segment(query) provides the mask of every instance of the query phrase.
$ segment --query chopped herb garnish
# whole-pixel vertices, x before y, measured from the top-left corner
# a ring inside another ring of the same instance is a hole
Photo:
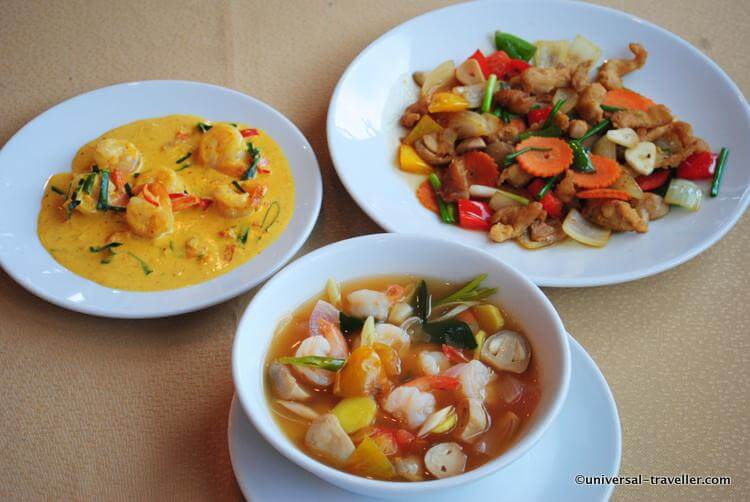
[[[246,244],[248,238],[249,232],[249,227],[246,227],[238,237],[238,241],[242,243],[242,244]]]
[[[719,156],[716,162],[716,165],[714,175],[711,186],[710,192],[710,196],[713,197],[719,196],[718,195],[720,185],[725,169],[729,152],[729,148],[723,147],[720,152]]]
[[[445,297],[434,303],[434,306],[436,306],[452,302],[463,301],[474,301],[482,299],[493,294],[497,291],[495,288],[478,288],[486,278],[488,274],[481,274],[457,291],[446,297]]]
[[[91,194],[97,175],[96,173],[90,173],[85,179],[83,186],[83,191],[87,194]]]
[[[57,194],[62,196],[66,196],[66,194],[64,191],[53,185],[50,186],[51,191],[52,191]]]
[[[548,127],[544,127],[537,130],[533,130],[529,129],[525,131],[518,135],[518,140],[523,140],[527,139],[532,136],[549,137],[559,137],[563,134],[561,130],[556,124],[552,123]]]
[[[139,177],[141,173],[139,172],[137,172],[134,174],[133,175],[134,178],[138,178]]]
[[[204,133],[211,129],[213,126],[203,122],[199,122],[197,125],[198,129],[203,133]]]
[[[133,195],[132,188],[129,183],[125,183],[124,187],[125,189],[126,194],[130,197],[134,196]]]
[[[175,172],[178,172],[188,168],[192,166],[193,165],[189,163],[185,163],[177,169],[176,168]]]
[[[231,123],[229,124],[236,128],[238,128],[238,124],[236,123]]]
[[[147,275],[151,274],[153,271],[148,265],[146,262],[136,255],[129,251],[126,253],[138,261],[142,269],[144,274]]]
[[[234,180],[233,179],[232,184],[240,193],[246,193],[246,190],[242,187],[238,181]]]
[[[107,210],[115,212],[124,212],[126,211],[126,207],[120,206],[107,205]]]
[[[524,148],[506,156],[503,162],[504,166],[508,166],[514,163],[515,159],[520,156],[530,151],[550,151],[550,148],[530,147],[524,147]]]
[[[187,152],[187,153],[175,161],[176,164],[180,164],[192,156],[192,152]]]
[[[101,184],[98,203],[96,208],[99,210],[104,211],[109,207],[108,201],[108,197],[109,171],[103,170],[101,173]]]
[[[251,141],[248,141],[247,147],[247,151],[250,157],[250,164],[248,168],[243,175],[241,179],[245,180],[254,178],[257,173],[257,169],[260,158],[260,150],[253,145]]]
[[[565,103],[568,100],[563,99],[556,102],[547,118],[542,127],[542,129],[550,127],[554,123],[554,119],[556,115]]]
[[[72,201],[68,204],[67,213],[69,219],[72,215],[73,211],[80,205],[81,201],[76,199],[77,200],[70,200]]]
[[[625,110],[624,108],[617,107],[606,105],[600,105],[600,107],[603,111],[615,113],[614,112]]]
[[[276,201],[272,201],[265,213],[260,226],[263,232],[267,232],[270,228],[277,220],[280,213],[280,204]]]
[[[550,191],[555,182],[559,179],[560,175],[556,175],[548,179],[544,186],[538,191],[536,198],[540,200]]]
[[[89,248],[90,252],[95,253],[97,253],[106,250],[110,250],[113,248],[115,248],[123,245],[123,243],[117,242],[112,242],[102,246],[90,246]]]

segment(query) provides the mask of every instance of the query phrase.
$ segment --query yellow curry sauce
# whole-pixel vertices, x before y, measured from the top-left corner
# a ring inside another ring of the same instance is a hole
[[[201,144],[211,131],[197,126],[208,123],[198,116],[174,115],[137,121],[112,130],[82,147],[72,161],[72,172],[52,175],[45,189],[38,221],[38,234],[43,245],[58,262],[75,273],[105,286],[126,290],[153,291],[177,288],[199,283],[220,275],[248,261],[276,239],[288,225],[294,211],[294,183],[287,160],[278,144],[264,132],[241,124],[214,124],[216,134],[236,127],[233,138],[242,130],[240,148],[231,158],[238,163],[231,170],[216,162],[215,153],[205,154]],[[110,172],[109,201],[120,206],[102,210],[100,190],[103,170],[95,161],[97,145],[108,138],[128,141],[140,151],[138,172],[119,174],[120,187],[113,184]],[[166,223],[150,234],[132,223],[136,217],[137,201],[146,209],[145,225],[151,229],[152,212],[159,210]],[[245,197],[241,211],[228,210],[218,197],[217,190],[233,198]],[[255,156],[248,152],[248,142],[257,149],[258,170],[248,181],[241,179]],[[94,181],[88,197],[81,189],[90,175]],[[197,201],[196,205],[180,208],[180,200]],[[144,184],[153,179],[166,179],[170,182]],[[70,207],[75,198],[82,199],[78,206]],[[163,194],[164,198],[149,196],[151,192]],[[143,199],[154,204],[153,210]]]

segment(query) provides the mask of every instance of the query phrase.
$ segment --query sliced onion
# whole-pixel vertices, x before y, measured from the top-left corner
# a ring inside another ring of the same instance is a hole
[[[309,321],[309,326],[310,336],[323,335],[320,331],[320,321],[323,320],[328,321],[337,326],[339,325],[339,311],[331,304],[323,300],[318,300],[311,314]]]
[[[515,239],[523,248],[531,250],[538,249],[560,242],[558,241],[560,240],[539,242],[531,240],[529,236],[529,232],[528,229]]]
[[[407,334],[410,338],[414,339],[418,338],[419,328],[421,327],[422,321],[420,317],[414,316],[406,319],[400,326]]]
[[[617,145],[609,140],[606,136],[601,136],[592,147],[592,152],[593,154],[609,158],[613,160],[617,160],[616,149]]]
[[[285,400],[277,400],[278,405],[279,404],[289,411],[302,418],[311,421],[316,419],[320,414],[308,406],[297,402]]]
[[[643,191],[632,176],[625,172],[624,171],[621,175],[610,188],[620,190],[631,196],[631,198],[641,200],[646,196]]]
[[[497,188],[495,193],[490,200],[489,205],[494,211],[504,207],[521,205],[526,206],[531,202],[526,198],[513,193],[498,189]]]
[[[432,322],[436,322],[444,320],[455,317],[468,309],[473,305],[461,304],[457,305],[443,314],[432,321]]]
[[[696,211],[700,208],[702,199],[703,193],[699,186],[693,182],[688,180],[677,178],[673,178],[670,183],[666,194],[664,200],[667,204],[683,207],[691,211]]]
[[[337,309],[341,308],[342,302],[342,297],[340,287],[338,283],[333,278],[329,278],[326,284],[326,293],[331,304]]]
[[[469,85],[457,86],[452,89],[453,93],[463,97],[469,104],[469,108],[480,108],[484,95],[486,85],[482,83]]]
[[[568,50],[568,64],[578,63],[591,60],[595,65],[601,56],[601,49],[595,44],[581,35],[577,35],[574,40],[570,44]]]
[[[583,217],[581,213],[575,209],[571,209],[563,222],[562,228],[566,235],[583,244],[595,247],[602,247],[606,245],[611,235],[611,230],[602,228],[591,223]]]
[[[455,67],[453,61],[449,60],[439,65],[425,76],[421,91],[422,95],[427,97],[431,96],[434,92],[454,79],[455,73]]]
[[[497,192],[498,194],[498,189],[493,187],[482,185],[471,185],[469,188],[469,192],[471,197],[478,198],[489,198],[493,197]]]
[[[574,109],[577,103],[578,95],[574,89],[570,88],[558,88],[555,93],[553,97],[553,103],[557,103],[563,100],[565,100],[564,104],[561,106],[560,111],[566,114]]]

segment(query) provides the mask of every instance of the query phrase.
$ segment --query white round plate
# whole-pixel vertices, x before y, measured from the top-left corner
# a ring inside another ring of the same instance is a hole
[[[682,39],[646,21],[618,11],[581,2],[542,0],[509,0],[463,3],[427,13],[392,29],[365,49],[349,66],[334,91],[328,114],[328,143],[336,169],[347,190],[368,215],[387,231],[426,234],[478,246],[522,271],[540,286],[592,286],[624,282],[652,275],[681,264],[711,246],[730,230],[750,203],[750,171],[744,168],[745,159],[750,158],[750,113],[747,102],[737,87],[715,63]],[[571,39],[580,33],[601,47],[604,58],[629,57],[628,42],[639,41],[650,52],[646,67],[626,77],[626,85],[668,106],[681,119],[693,124],[696,135],[706,139],[716,152],[723,146],[730,146],[731,154],[718,199],[706,198],[698,214],[675,208],[668,216],[651,224],[648,234],[615,234],[605,248],[597,249],[571,242],[531,252],[511,242],[502,244],[491,243],[485,234],[443,224],[418,202],[413,192],[423,177],[401,173],[395,165],[399,138],[405,134],[398,121],[405,107],[415,101],[418,91],[410,76],[416,70],[430,70],[448,58],[460,63],[478,48],[487,53],[494,51],[491,38],[499,28],[529,39]]]
[[[111,86],[83,94],[59,104],[35,118],[12,137],[0,152],[0,266],[21,285],[38,296],[61,307],[94,315],[119,318],[144,318],[168,316],[200,309],[223,301],[245,292],[268,277],[290,259],[308,237],[318,216],[322,198],[322,186],[318,163],[310,145],[295,125],[276,110],[258,100],[233,90],[202,83],[178,81],[145,81]],[[136,120],[172,114],[195,114],[215,121],[244,122],[263,129],[280,145],[288,159],[296,187],[294,214],[285,232],[257,256],[238,268],[211,280],[193,286],[156,292],[130,292],[104,287],[71,272],[57,262],[42,246],[37,235],[37,218],[46,181],[52,174],[68,170],[73,157],[80,146],[110,129]]]
[[[616,405],[606,381],[594,362],[577,341],[570,336],[572,370],[569,391],[560,414],[538,443],[521,458],[505,468],[470,484],[421,496],[409,495],[410,502],[453,502],[457,500],[526,501],[548,501],[552,493],[557,501],[608,500],[614,486],[600,485],[587,486],[575,484],[576,475],[615,476],[619,470],[621,454],[621,429]],[[328,502],[345,502],[353,500],[377,500],[347,492],[324,481],[286,459],[261,437],[244,413],[235,395],[230,411],[228,432],[230,456],[237,481],[245,497],[255,502],[276,501],[324,500]]]

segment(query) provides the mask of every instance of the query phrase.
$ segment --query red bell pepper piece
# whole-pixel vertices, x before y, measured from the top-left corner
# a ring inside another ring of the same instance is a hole
[[[464,363],[469,361],[462,352],[455,348],[446,344],[442,344],[442,351],[449,360],[454,363]]]
[[[486,57],[485,61],[487,66],[487,76],[490,74],[495,74],[498,78],[502,78],[506,72],[506,68],[510,59],[504,51],[497,51],[491,55]]]
[[[666,183],[670,175],[669,169],[660,169],[653,172],[652,174],[639,176],[635,178],[636,183],[638,184],[643,191],[651,191],[660,187]]]
[[[537,123],[544,123],[547,119],[552,111],[552,107],[544,107],[540,108],[532,109],[527,113],[527,118],[530,125]]]
[[[692,180],[709,179],[713,177],[715,166],[716,155],[709,152],[699,152],[691,155],[682,162],[678,167],[676,171],[677,177]]]
[[[510,59],[506,66],[506,77],[511,77],[520,74],[520,73],[532,66],[527,62],[522,60],[514,59]]]
[[[539,201],[549,216],[558,219],[562,218],[564,204],[549,190]],[[546,181],[540,178],[537,178],[528,185],[527,190],[532,198],[536,199],[537,195],[546,184]]]
[[[459,225],[463,228],[477,230],[487,230],[491,227],[490,220],[492,212],[487,203],[465,199],[462,199],[457,202]]]
[[[250,129],[244,129],[240,131],[241,135],[246,138],[247,137],[255,136],[259,135],[259,133],[257,129],[253,128],[248,128]]]
[[[490,74],[489,69],[486,58],[482,52],[478,48],[470,57],[469,59],[473,59],[477,61],[485,77],[488,78]]]

